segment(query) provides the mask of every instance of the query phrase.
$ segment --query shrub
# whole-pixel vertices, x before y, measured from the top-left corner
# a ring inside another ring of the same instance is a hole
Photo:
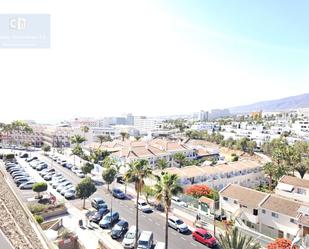
[[[48,207],[47,205],[39,204],[29,204],[28,207],[31,213],[35,214],[39,213],[43,211]]]
[[[267,245],[267,249],[283,249],[290,248],[291,246],[291,241],[287,239],[283,238],[278,238],[273,242],[272,242]]]
[[[44,220],[44,218],[43,217],[39,215],[36,215],[34,216],[36,220],[40,225]]]
[[[236,155],[232,157],[231,161],[234,162],[239,160],[239,157]]]
[[[211,189],[206,185],[193,185],[185,189],[185,193],[192,196],[196,198],[200,198],[202,196],[206,196],[210,195],[211,191]]]
[[[38,198],[40,197],[40,193],[47,190],[48,187],[46,182],[37,182],[39,183],[35,183],[32,188],[33,191],[38,193]]]
[[[8,154],[4,157],[8,160],[10,160],[15,158],[15,155],[13,154]]]

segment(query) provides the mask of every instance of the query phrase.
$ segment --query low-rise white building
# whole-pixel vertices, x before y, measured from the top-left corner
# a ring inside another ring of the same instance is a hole
[[[289,198],[298,200],[309,204],[309,180],[297,178],[298,177],[287,176],[283,176],[279,181],[275,189],[275,193],[278,195]]]

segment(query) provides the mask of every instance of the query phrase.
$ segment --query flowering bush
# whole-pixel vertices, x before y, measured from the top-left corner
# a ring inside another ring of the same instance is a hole
[[[206,185],[194,185],[187,188],[186,187],[185,193],[192,196],[196,198],[200,198],[202,196],[209,196],[211,194],[212,190]]]
[[[290,249],[291,245],[291,241],[287,239],[283,238],[278,238],[273,242],[272,242],[267,245],[267,249]]]

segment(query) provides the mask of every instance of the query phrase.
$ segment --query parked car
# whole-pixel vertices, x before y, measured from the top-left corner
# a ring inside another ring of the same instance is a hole
[[[38,171],[40,171],[49,167],[48,166],[46,163],[41,163],[43,164],[39,164],[38,167],[37,165],[35,169]]]
[[[176,196],[172,196],[172,203],[173,203],[180,206],[187,207],[188,205],[178,197]]]
[[[80,169],[75,166],[74,165],[71,169],[72,172],[76,174],[76,172]]]
[[[122,238],[125,233],[127,232],[128,228],[128,222],[123,220],[119,220],[121,221],[118,221],[116,225],[115,224],[111,231],[111,236],[113,239],[117,239]]]
[[[55,189],[61,184],[67,182],[69,182],[64,178],[62,178],[52,183],[52,187]]]
[[[26,172],[16,172],[12,174],[12,176],[14,180],[18,177],[29,177],[29,174]]]
[[[61,166],[65,167],[67,163],[67,161],[65,160],[61,160],[60,162]]]
[[[67,191],[71,189],[75,189],[76,188],[72,185],[67,185],[69,186],[65,186],[60,192],[61,195],[64,195]]]
[[[85,174],[80,170],[78,170],[75,172],[78,177],[83,178],[85,177]]]
[[[18,176],[14,178],[13,177],[15,184],[18,180],[26,178],[30,178],[29,174],[28,176],[26,175],[22,175],[24,176]]]
[[[106,205],[104,200],[102,199],[104,198],[97,197],[95,199],[94,197],[91,201],[91,206],[96,209],[98,210],[99,209],[102,207],[104,207]]]
[[[16,163],[6,163],[5,166],[6,170],[7,170],[12,167],[15,167],[20,166]]]
[[[27,181],[34,180],[32,178],[28,177],[25,177],[15,180],[16,185],[19,186],[24,183],[29,182]]]
[[[53,168],[45,168],[47,169],[43,169],[39,174],[40,175],[43,177],[48,174],[52,172],[55,172],[55,169]]]
[[[198,228],[192,234],[193,239],[203,244],[204,244],[209,247],[213,247],[217,245],[217,241],[216,240],[208,231],[204,229]]]
[[[64,195],[65,198],[68,199],[74,199],[76,196],[76,190],[75,189],[71,189],[67,191]]]
[[[122,240],[122,245],[125,249],[129,249],[134,248],[135,244],[136,230],[136,226],[131,226],[125,235],[123,241]]]
[[[64,188],[68,186],[72,186],[73,187],[72,183],[68,181],[66,181],[58,185],[58,187],[56,189],[57,192],[61,192],[63,188]]]
[[[153,245],[154,240],[153,239],[153,233],[150,231],[143,231],[140,236],[137,243],[138,243],[137,246],[138,249],[151,249]]]
[[[22,189],[32,189],[33,185],[37,182],[33,181],[35,180],[31,180],[27,182],[20,185],[19,188]]]
[[[21,155],[20,158],[28,158],[29,157],[28,153],[25,153]]]
[[[139,209],[143,212],[147,213],[148,212],[152,212],[152,211],[151,207],[147,204],[147,202],[143,200],[139,200],[138,203],[138,209]]]
[[[37,168],[35,167],[39,165],[39,163],[43,163],[38,160],[35,160],[31,162],[30,163],[29,165],[33,168]]]
[[[122,175],[118,175],[116,178],[116,182],[122,184],[124,184],[125,180],[124,182],[124,177]]]
[[[172,228],[176,230],[181,233],[185,233],[188,232],[188,226],[180,219],[174,216],[170,216],[172,217],[169,217],[168,221],[168,225]]]
[[[67,163],[65,166],[66,168],[70,169],[74,166],[70,163]]]
[[[107,207],[106,203],[104,207],[102,207],[91,216],[90,219],[91,222],[99,223],[99,222],[102,218],[104,215],[108,213],[108,205]]]
[[[55,172],[51,172],[47,174],[43,177],[44,180],[49,181],[52,179],[53,175],[57,174]]]
[[[35,155],[34,157],[28,158],[25,160],[28,162],[32,162],[34,160],[38,159]]]
[[[112,195],[117,198],[120,199],[124,199],[125,198],[125,194],[119,189],[117,188],[113,188],[112,191]]]
[[[119,213],[117,212],[110,212],[104,216],[103,217],[99,223],[99,226],[102,228],[109,228],[119,220]]]
[[[10,168],[8,172],[12,175],[14,172],[25,171],[25,169],[21,167],[14,167],[16,168],[12,167],[14,168]]]
[[[225,215],[221,215],[215,214],[215,220],[222,221],[227,220],[227,217]]]

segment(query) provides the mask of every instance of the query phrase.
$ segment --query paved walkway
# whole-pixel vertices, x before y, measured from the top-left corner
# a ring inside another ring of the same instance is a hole
[[[0,229],[0,241],[1,249],[14,249],[14,248],[11,244],[8,239],[3,233]]]

